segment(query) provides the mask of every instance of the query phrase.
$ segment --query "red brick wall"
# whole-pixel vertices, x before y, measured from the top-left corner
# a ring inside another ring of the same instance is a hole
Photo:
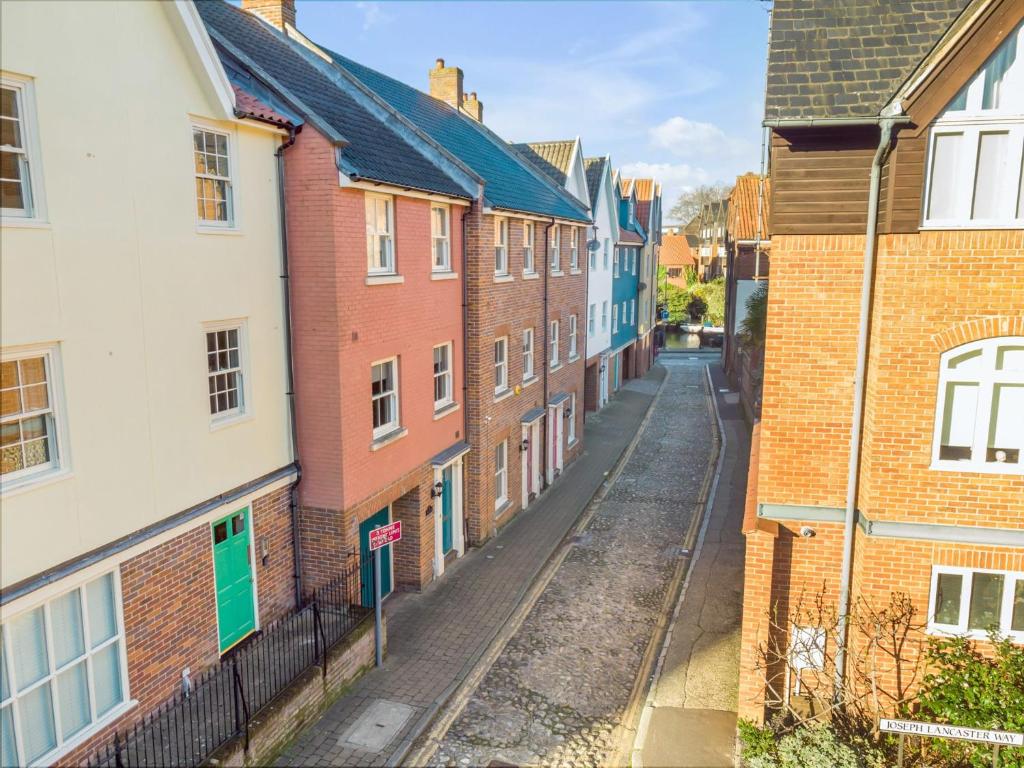
[[[939,359],[943,352],[967,341],[994,336],[1024,334],[1024,230],[976,232],[934,232],[884,236],[879,239],[869,356],[858,507],[868,519],[1009,528],[1024,528],[1024,476],[931,470]],[[776,236],[773,240],[758,481],[751,489],[754,502],[840,507],[844,505],[864,237],[856,236]],[[754,637],[765,605],[777,604],[782,612],[801,590],[820,590],[835,598],[841,561],[842,525],[809,522],[818,535],[806,540],[798,536],[802,521],[786,521],[774,536],[762,531],[748,533],[741,688],[741,714],[756,715],[757,679],[750,671],[748,639]],[[855,550],[854,597],[885,605],[894,591],[907,593],[923,617],[927,613],[932,565],[951,564],[1014,570],[1024,569],[1024,552],[1017,548],[885,539],[859,535]]]
[[[465,500],[469,544],[476,544],[490,537],[498,524],[505,524],[521,506],[521,458],[518,447],[521,436],[521,416],[532,408],[545,406],[543,384],[548,358],[544,312],[544,283],[547,270],[549,311],[547,320],[560,319],[560,369],[548,372],[548,397],[565,391],[577,393],[577,444],[565,453],[566,464],[577,455],[582,445],[583,386],[586,331],[585,301],[587,280],[586,273],[585,232],[580,233],[579,273],[570,273],[570,226],[562,225],[561,264],[565,274],[553,277],[547,267],[546,223],[535,222],[534,249],[537,278],[523,279],[523,227],[520,219],[509,218],[509,282],[494,281],[494,216],[484,214],[475,205],[467,220],[467,273],[469,298],[467,366],[468,370],[468,436],[472,449],[466,461],[467,492]],[[510,388],[522,384],[522,333],[528,326],[534,329],[534,367],[537,379],[517,393],[495,402],[493,343],[498,336],[508,335]],[[508,439],[508,494],[512,504],[496,522],[494,503],[494,474],[495,448],[502,439]],[[578,359],[568,362],[568,316],[574,312],[578,319]]]

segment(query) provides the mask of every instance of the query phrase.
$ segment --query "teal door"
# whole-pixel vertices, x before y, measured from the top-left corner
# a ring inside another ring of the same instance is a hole
[[[373,606],[374,589],[373,580],[373,570],[369,546],[369,531],[386,525],[390,522],[389,508],[385,507],[360,524],[359,529],[361,573],[361,596],[363,605],[369,607]],[[381,559],[381,592],[382,598],[388,595],[391,591],[391,545],[387,545],[375,552]]]
[[[453,486],[452,479],[452,469],[450,465],[442,471],[441,521],[442,537],[442,554],[448,554],[453,548],[452,515],[453,500],[452,495]]]
[[[212,524],[213,547],[220,651],[225,651],[253,632],[256,624],[253,581],[250,551],[249,513],[247,508]]]

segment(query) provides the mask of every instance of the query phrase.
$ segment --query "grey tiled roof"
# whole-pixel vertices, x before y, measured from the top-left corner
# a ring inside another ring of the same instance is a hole
[[[280,94],[287,100],[289,95],[301,102],[308,112],[303,117],[327,126],[348,143],[341,151],[343,164],[359,177],[406,187],[465,198],[471,197],[463,185],[431,161],[424,153],[371,113],[359,97],[341,87],[305,59],[285,37],[252,15],[222,0],[201,0],[196,6],[226,66],[234,69],[230,54],[216,39],[221,37],[256,66],[268,73],[287,89],[288,95]],[[292,105],[299,113],[304,111]]]
[[[601,180],[604,173],[605,166],[607,159],[603,157],[595,158],[584,158],[584,164],[591,209],[592,211],[596,209],[597,198]]]
[[[920,60],[933,48],[971,0],[789,0],[775,0],[772,16],[771,42],[769,54],[765,119],[780,119],[872,117],[878,114],[913,71]]]
[[[571,139],[562,141],[556,141],[521,143],[512,145],[516,150],[530,161],[536,168],[563,187],[566,183],[572,151],[575,142]]]

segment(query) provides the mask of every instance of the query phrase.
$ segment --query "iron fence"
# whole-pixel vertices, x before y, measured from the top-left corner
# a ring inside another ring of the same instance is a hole
[[[263,628],[259,634],[242,643],[161,706],[113,738],[88,761],[89,768],[149,768],[202,765],[211,754],[233,738],[242,737],[248,750],[250,720],[310,667],[320,666],[326,677],[328,652],[372,614],[372,606],[362,605],[359,564],[351,561],[340,578],[307,594],[298,610]]]

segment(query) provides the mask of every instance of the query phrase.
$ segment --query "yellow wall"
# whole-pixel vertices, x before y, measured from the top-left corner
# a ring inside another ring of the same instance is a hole
[[[4,221],[0,262],[3,347],[57,341],[62,361],[70,472],[62,478],[6,493],[1,502],[0,577],[6,586],[137,530],[289,463],[274,150],[280,136],[233,120],[217,124],[233,133],[236,150],[234,179],[237,234],[202,234],[196,224],[190,116],[220,115],[190,58],[171,4],[150,2],[4,2],[2,31],[2,70],[34,78],[48,223],[33,228]],[[210,429],[203,322],[247,317],[251,418],[219,429]]]

